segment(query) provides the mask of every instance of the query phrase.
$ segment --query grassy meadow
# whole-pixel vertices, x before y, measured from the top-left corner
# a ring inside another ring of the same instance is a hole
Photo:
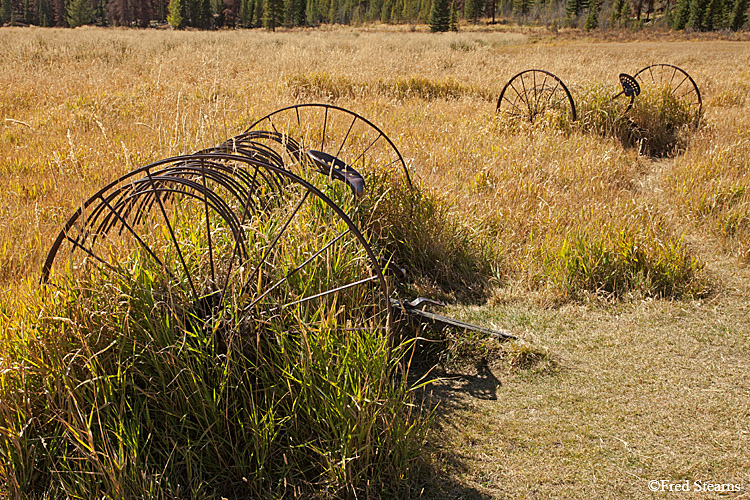
[[[182,32],[84,28],[72,30],[0,28],[0,365],[0,498],[93,498],[92,491],[106,487],[105,498],[401,497],[450,498],[664,498],[679,494],[649,492],[649,479],[742,484],[741,499],[750,488],[750,41],[655,36],[590,39],[529,30],[498,29],[440,34],[384,28],[279,31]],[[215,146],[277,108],[301,102],[328,102],[353,110],[377,124],[399,148],[418,187],[371,208],[385,238],[382,244],[409,277],[398,293],[408,298],[424,295],[450,302],[449,312],[461,318],[514,331],[520,340],[503,344],[470,335],[448,334],[421,361],[436,381],[417,391],[402,373],[408,345],[389,352],[376,334],[354,342],[322,327],[301,341],[274,330],[279,345],[263,347],[274,362],[262,371],[243,346],[233,368],[222,371],[198,335],[186,344],[180,329],[158,314],[158,298],[127,283],[84,283],[53,293],[39,291],[39,277],[46,252],[68,217],[87,197],[115,178],[151,161]],[[634,140],[607,97],[618,92],[617,76],[660,61],[681,66],[698,82],[703,99],[702,117],[642,97],[632,114],[648,140]],[[495,112],[497,97],[510,77],[526,68],[545,68],[566,81],[580,111],[575,124],[560,118],[528,124],[499,119]],[[142,381],[155,387],[143,400],[170,399],[161,416],[125,402],[114,381],[128,359]],[[144,430],[133,419],[162,418],[175,432],[138,449]],[[249,387],[260,379],[267,388],[259,412],[235,403],[258,397]],[[216,381],[222,389],[197,406],[190,397]],[[232,485],[201,484],[228,469]],[[104,389],[89,383],[100,375],[118,373]],[[110,415],[118,427],[110,430],[93,418]],[[694,494],[696,498],[726,498],[711,492]],[[202,414],[189,425],[179,415]],[[169,482],[182,473],[188,483]],[[185,345],[194,358],[181,358]]]

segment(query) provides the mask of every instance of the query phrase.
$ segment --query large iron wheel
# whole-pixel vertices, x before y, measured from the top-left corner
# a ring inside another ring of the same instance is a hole
[[[257,120],[243,133],[229,141],[241,142],[248,140],[280,144],[284,147],[278,154],[283,157],[285,167],[312,181],[304,172],[310,169],[344,180],[358,194],[362,194],[364,187],[359,187],[369,175],[379,175],[394,176],[410,187],[411,178],[403,157],[389,137],[378,127],[362,116],[344,108],[327,104],[297,104],[277,110]]]
[[[496,111],[514,118],[524,119],[533,122],[540,117],[549,112],[557,112],[569,115],[572,120],[576,120],[576,111],[575,104],[569,90],[562,80],[548,71],[536,69],[530,69],[517,74],[511,78],[503,88],[497,103]]]
[[[692,77],[682,69],[676,66],[669,64],[653,64],[638,71],[634,76],[639,83],[643,91],[648,93],[653,92],[664,91],[675,98],[680,101],[685,101],[699,113],[702,108],[702,101],[699,89]]]
[[[182,156],[159,161],[133,171],[112,182],[84,202],[69,219],[51,247],[43,268],[42,283],[54,284],[56,276],[88,279],[97,272],[129,278],[144,271],[155,277],[178,313],[203,321],[232,320],[260,327],[276,322],[291,330],[312,322],[348,329],[374,328],[387,329],[391,320],[388,289],[379,262],[364,236],[343,210],[313,185],[283,168],[243,156],[213,153]]]

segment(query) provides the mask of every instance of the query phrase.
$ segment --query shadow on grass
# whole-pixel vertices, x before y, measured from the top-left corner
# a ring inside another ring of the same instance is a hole
[[[434,409],[433,413],[434,423],[439,427],[449,425],[456,413],[465,413],[471,411],[471,399],[494,401],[498,399],[497,392],[502,383],[492,372],[486,359],[481,359],[474,366],[459,370],[448,370],[439,366],[433,368],[426,362],[412,367],[411,376],[415,381],[423,377],[436,381],[424,387],[418,397],[425,407]],[[429,440],[426,446],[428,454],[434,458],[424,476],[424,484],[419,498],[435,500],[461,499],[472,500],[488,500],[492,497],[479,489],[460,481],[457,477],[469,472],[468,458],[452,444]]]

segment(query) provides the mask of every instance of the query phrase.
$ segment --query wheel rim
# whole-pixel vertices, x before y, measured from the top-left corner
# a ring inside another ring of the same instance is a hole
[[[64,267],[75,276],[98,272],[128,276],[135,269],[147,269],[160,274],[160,281],[168,288],[180,313],[205,321],[234,319],[259,325],[275,320],[290,329],[303,319],[349,329],[389,329],[391,312],[387,285],[376,257],[367,241],[343,210],[315,187],[283,168],[242,156],[212,153],[174,157],[142,167],[112,182],[88,199],[70,218],[52,246],[42,270],[42,283],[53,283],[53,271]]]
[[[325,153],[366,176],[373,174],[385,175],[399,179],[411,188],[411,178],[403,157],[389,137],[378,127],[362,116],[344,108],[327,104],[300,104],[279,109],[259,119],[250,126],[240,138],[250,137],[258,131],[269,131],[265,137],[254,136],[253,141],[265,140],[270,147],[275,148],[284,159],[285,167],[317,185],[320,181],[318,175],[308,175],[306,167],[305,153],[311,150]]]
[[[652,92],[661,90],[665,90],[672,96],[679,100],[688,102],[690,106],[694,107],[700,112],[702,108],[702,100],[698,86],[690,75],[682,69],[676,66],[669,64],[655,64],[646,67],[638,71],[634,76],[641,86],[644,92]]]
[[[496,112],[515,118],[525,119],[533,123],[537,119],[548,112],[557,111],[568,114],[572,120],[576,119],[575,103],[567,87],[562,80],[555,75],[545,70],[531,69],[517,74],[510,79],[503,88],[497,103]]]

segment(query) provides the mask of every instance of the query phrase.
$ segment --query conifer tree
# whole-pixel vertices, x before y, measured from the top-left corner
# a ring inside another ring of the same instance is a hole
[[[67,13],[68,25],[71,27],[76,27],[91,24],[94,18],[94,12],[88,0],[72,0],[67,7]]]
[[[481,8],[481,0],[465,0],[464,5],[464,16],[467,21],[471,23],[476,23],[481,14],[480,10]]]
[[[184,19],[182,13],[183,6],[182,5],[182,0],[170,0],[169,4],[168,9],[167,21],[173,29],[182,29],[184,26]]]
[[[276,27],[280,26],[283,20],[284,8],[283,0],[264,0],[263,17],[263,24],[265,28],[274,31]]]
[[[703,27],[704,19],[708,4],[708,0],[691,0],[690,5],[690,12],[688,21],[688,25],[695,31],[702,31]]]
[[[261,27],[263,24],[263,8],[264,0],[255,0],[253,18],[252,16],[253,22],[252,27]]]
[[[690,12],[690,0],[678,0],[677,8],[672,24],[673,29],[680,30],[684,29],[686,26],[689,18]]]
[[[450,18],[449,27],[450,31],[458,32],[458,14],[455,0],[451,3]]]
[[[12,9],[11,0],[2,0],[0,4],[0,25],[7,23],[12,24]]]
[[[717,28],[721,27],[721,18],[724,8],[722,0],[708,0],[703,21],[703,28],[707,31],[711,31]]]
[[[583,28],[587,31],[590,31],[598,28],[599,5],[597,0],[591,0],[589,4],[588,14]]]
[[[339,22],[339,4],[338,0],[330,0],[328,15],[328,19],[329,23],[334,24]]]
[[[737,31],[741,29],[745,23],[747,19],[747,13],[749,1],[747,0],[735,0],[734,4],[729,21],[729,28],[733,30],[733,31]]]
[[[531,0],[513,0],[513,15],[521,17],[528,15],[531,9]]]
[[[625,4],[626,0],[615,0],[612,8],[612,12],[610,22],[611,26],[614,27],[618,26],[621,18],[623,5]]]
[[[433,0],[429,20],[430,28],[431,32],[444,32],[450,30],[450,11],[451,5],[449,4],[449,0]]]

